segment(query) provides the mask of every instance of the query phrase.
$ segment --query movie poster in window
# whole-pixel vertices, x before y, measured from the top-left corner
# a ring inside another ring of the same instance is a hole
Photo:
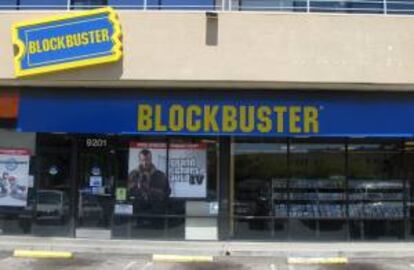
[[[163,143],[146,143],[134,142],[130,144],[129,161],[128,194],[136,199],[143,202],[150,201],[162,201],[168,198],[206,198],[207,183],[206,164],[206,145],[202,143],[174,144],[170,144],[168,148],[168,157],[169,165],[167,171],[167,144]]]
[[[147,210],[149,211],[161,209],[151,209],[159,205],[164,206],[171,193],[171,189],[168,181],[166,169],[167,147],[166,143],[151,143],[131,142],[129,151],[128,182],[127,194],[129,198],[136,202],[142,213],[142,210]]]
[[[170,197],[183,198],[206,198],[207,182],[207,173],[206,166],[207,162],[206,153],[206,144],[199,143],[188,144],[170,144],[169,155],[169,169],[168,174],[172,192]]]
[[[29,150],[23,149],[6,149],[0,148],[0,206],[4,206],[25,207],[27,204],[27,200],[29,180],[29,172],[30,154]]]

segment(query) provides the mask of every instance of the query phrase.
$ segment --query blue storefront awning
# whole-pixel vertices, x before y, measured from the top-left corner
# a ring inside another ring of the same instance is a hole
[[[79,90],[67,89],[29,89],[22,91],[18,124],[19,130],[26,132],[108,133],[121,134],[172,135],[211,135],[283,137],[289,136],[342,137],[414,137],[414,94],[371,93],[306,92],[294,91],[285,92],[265,91],[234,91],[230,90],[214,91],[189,90],[173,91],[143,91],[114,89],[110,90],[86,89]]]

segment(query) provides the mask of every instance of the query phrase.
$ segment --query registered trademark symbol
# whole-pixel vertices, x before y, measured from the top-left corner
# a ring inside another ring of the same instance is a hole
[[[322,110],[324,109],[324,106],[320,106],[319,109]]]

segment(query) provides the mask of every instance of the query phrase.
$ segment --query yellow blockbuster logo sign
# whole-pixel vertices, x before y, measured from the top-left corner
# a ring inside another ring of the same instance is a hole
[[[41,19],[15,23],[12,28],[12,37],[14,46],[17,50],[14,58],[15,66],[15,73],[16,77],[24,77],[58,71],[119,61],[122,56],[122,49],[121,28],[116,12],[110,7],[99,8],[99,9],[54,16]]]
[[[166,105],[160,104],[139,104],[137,111],[137,131],[142,132],[163,132],[186,133],[241,133],[245,134],[252,133],[303,134],[315,134],[319,133],[319,119],[320,109],[316,106],[299,106],[293,105],[289,106],[249,105],[228,105],[170,104]]]

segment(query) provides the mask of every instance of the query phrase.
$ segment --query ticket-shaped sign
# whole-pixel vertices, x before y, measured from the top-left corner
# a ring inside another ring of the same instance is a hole
[[[15,47],[15,73],[16,77],[21,77],[93,65],[118,61],[122,56],[121,29],[117,16],[114,10],[110,7],[106,7],[89,11],[58,16],[32,21],[21,22],[14,24],[12,28],[13,40]]]

